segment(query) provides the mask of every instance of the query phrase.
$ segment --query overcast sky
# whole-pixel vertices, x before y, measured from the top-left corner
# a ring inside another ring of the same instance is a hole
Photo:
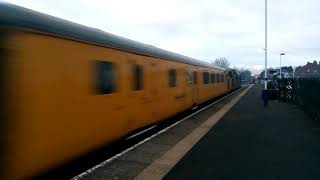
[[[232,66],[248,68],[255,73],[259,73],[264,66],[264,0],[153,0],[46,0],[7,0],[7,2],[19,5],[38,11],[85,25],[101,29],[108,32],[175,52],[209,62],[218,57],[227,57]],[[320,30],[320,2],[316,0],[269,0],[269,34],[269,65],[273,67],[279,66],[279,54],[284,51],[286,55],[283,59],[283,65],[305,65],[307,61],[320,60]]]

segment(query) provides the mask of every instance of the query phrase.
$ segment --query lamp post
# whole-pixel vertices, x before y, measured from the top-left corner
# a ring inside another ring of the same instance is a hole
[[[281,57],[285,55],[285,53],[281,53],[280,56],[280,79],[282,79],[282,73],[281,66],[282,68],[281,63]]]
[[[265,88],[263,89],[267,90],[267,0],[265,0]]]

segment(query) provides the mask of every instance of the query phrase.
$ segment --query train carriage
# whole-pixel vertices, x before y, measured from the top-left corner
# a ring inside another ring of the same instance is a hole
[[[5,168],[1,177],[9,179],[19,179],[29,177],[65,163],[86,153],[118,139],[137,129],[162,120],[229,91],[227,71],[214,65],[114,35],[99,30],[74,23],[10,4],[0,3],[0,76],[1,87],[0,96],[2,101],[0,112],[2,122],[1,141],[1,164]]]

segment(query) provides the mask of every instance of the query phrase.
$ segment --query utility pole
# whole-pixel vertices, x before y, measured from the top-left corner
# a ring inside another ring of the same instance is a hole
[[[267,0],[265,0],[265,90],[267,90],[267,19],[268,21],[267,16]]]

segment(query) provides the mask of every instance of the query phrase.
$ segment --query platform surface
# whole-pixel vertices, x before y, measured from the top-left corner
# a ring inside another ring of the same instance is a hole
[[[261,86],[255,85],[246,95],[242,97],[238,103],[197,143],[174,167],[165,177],[166,180],[179,179],[189,179],[236,180],[315,180],[320,179],[320,122],[311,119],[294,105],[273,101],[265,108],[261,99]]]

